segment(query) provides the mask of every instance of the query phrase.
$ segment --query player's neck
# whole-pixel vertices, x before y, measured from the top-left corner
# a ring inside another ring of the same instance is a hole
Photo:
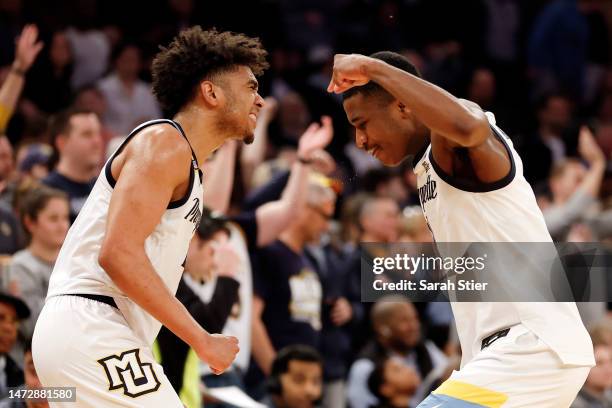
[[[174,115],[173,119],[181,125],[189,142],[195,153],[199,163],[202,164],[213,151],[220,147],[227,138],[227,137],[218,133],[215,122],[209,113],[196,106],[192,106]]]
[[[594,387],[590,384],[586,383],[584,386],[585,391],[592,396],[599,399],[603,398],[605,391],[605,389],[600,387]]]

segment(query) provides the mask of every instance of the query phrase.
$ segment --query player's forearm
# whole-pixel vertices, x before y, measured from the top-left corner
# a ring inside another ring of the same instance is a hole
[[[206,332],[192,317],[187,310],[175,296],[168,289],[154,269],[144,250],[131,250],[127,248],[120,249],[116,247],[110,251],[102,252],[100,259],[100,264],[120,290],[127,296],[184,341],[188,344],[192,345],[201,340]]]
[[[363,68],[370,79],[378,84],[400,101],[415,115],[417,119],[434,132],[462,146],[471,147],[484,142],[490,133],[489,125],[484,112],[470,109],[449,93],[441,88],[418,77],[376,59],[369,59]]]
[[[233,140],[227,142],[219,149],[212,162],[208,167],[204,177],[205,186],[204,193],[204,202],[207,207],[225,214],[228,209],[233,185],[236,151],[237,145]]]
[[[272,364],[275,357],[276,353],[268,335],[266,328],[260,318],[254,318],[252,325],[252,349],[253,357],[264,374],[269,375],[271,370]]]

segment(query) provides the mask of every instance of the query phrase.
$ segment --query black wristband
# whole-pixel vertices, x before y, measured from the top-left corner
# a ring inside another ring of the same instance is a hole
[[[305,165],[309,165],[313,163],[313,160],[311,159],[307,159],[303,157],[299,156],[298,157],[298,161],[303,164]]]

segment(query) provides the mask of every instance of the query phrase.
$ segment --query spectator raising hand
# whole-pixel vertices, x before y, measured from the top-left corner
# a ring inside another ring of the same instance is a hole
[[[594,136],[590,129],[586,125],[582,125],[580,129],[579,135],[578,146],[578,150],[582,158],[590,164],[588,165],[596,165],[600,166],[605,164],[605,157]]]
[[[315,122],[310,125],[302,135],[300,138],[298,146],[298,159],[305,161],[311,161],[315,152],[326,147],[331,142],[333,135],[333,127],[331,118],[327,116],[323,116],[321,120],[321,125]]]
[[[12,66],[12,69],[23,75],[32,65],[34,61],[43,47],[43,43],[41,41],[37,41],[38,37],[38,29],[36,25],[30,24],[24,27],[21,34],[16,41],[16,46],[15,59]]]
[[[38,55],[43,46],[42,42],[38,41],[38,28],[34,25],[26,25],[21,34],[16,41],[16,45],[15,58],[13,62],[8,76],[0,88],[0,133],[4,133],[10,118],[16,106],[25,84],[25,75]]]
[[[573,223],[583,220],[587,215],[587,211],[597,202],[605,170],[605,157],[601,149],[598,145],[592,133],[587,126],[581,126],[578,143],[578,152],[587,163],[589,168],[585,170],[581,162],[568,159],[555,166],[552,171],[549,182],[552,195],[552,205],[542,211],[550,234],[556,239],[565,238]]]

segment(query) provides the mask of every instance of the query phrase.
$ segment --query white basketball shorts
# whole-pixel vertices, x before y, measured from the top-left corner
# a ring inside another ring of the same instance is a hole
[[[523,325],[519,324],[510,328],[506,337],[499,338],[480,352],[459,371],[454,371],[447,380],[416,408],[523,408],[527,407],[548,408],[569,408],[586,379],[591,367],[577,366],[564,366],[558,356],[531,331]]]
[[[134,335],[119,310],[114,307],[98,301],[75,296],[65,295],[48,299],[36,324],[32,345],[33,360],[42,385],[46,387],[76,387],[76,402],[54,402],[49,405],[54,408],[93,407],[112,407],[183,408],[182,403],[166,377],[161,366],[154,360],[150,345],[145,344]]]

